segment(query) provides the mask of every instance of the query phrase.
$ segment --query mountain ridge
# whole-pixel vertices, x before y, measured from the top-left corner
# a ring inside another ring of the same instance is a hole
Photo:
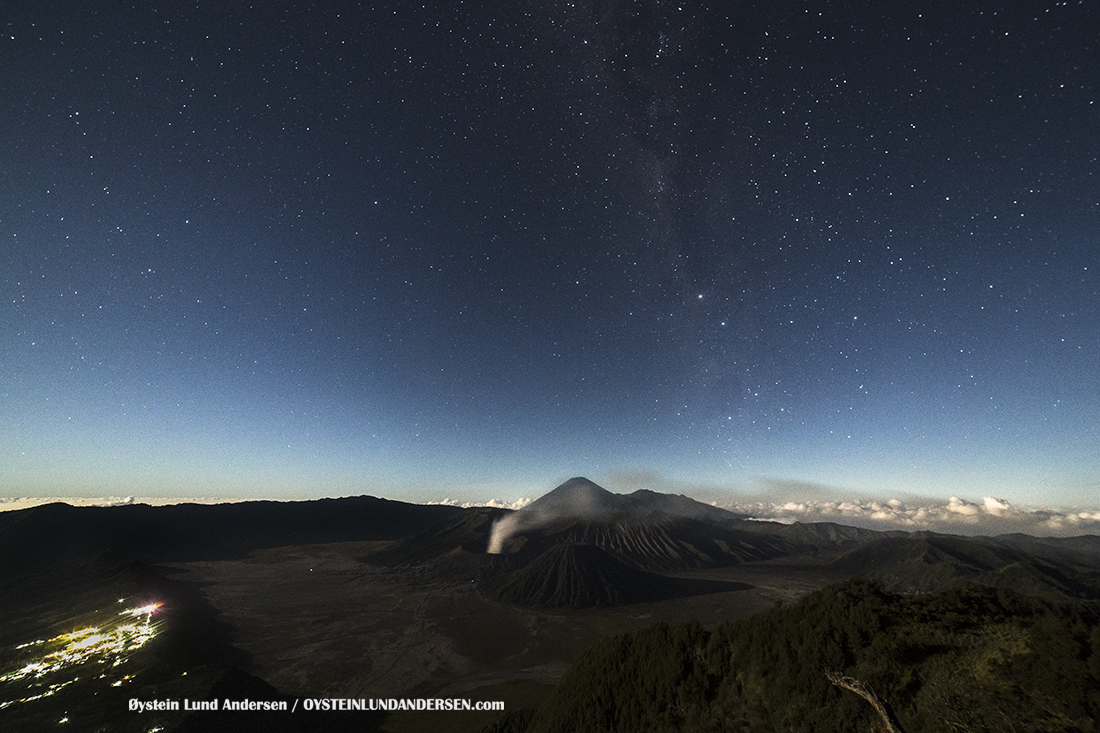
[[[565,516],[591,518],[611,516],[617,514],[643,513],[656,510],[672,515],[693,518],[705,518],[714,521],[745,518],[744,516],[679,494],[668,494],[641,488],[628,494],[617,494],[609,491],[583,476],[569,479],[521,509],[517,510],[517,514],[550,514],[556,516]]]

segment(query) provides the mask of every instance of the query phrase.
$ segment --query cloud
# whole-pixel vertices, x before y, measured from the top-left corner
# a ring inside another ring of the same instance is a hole
[[[1005,500],[992,497],[984,497],[984,508],[986,512],[994,516],[1001,516],[1011,511],[1012,509],[1011,505]]]
[[[839,486],[771,477],[758,477],[738,487],[682,483],[653,471],[622,471],[612,475],[615,489],[620,491],[645,488],[672,493],[682,493],[731,511],[758,519],[785,522],[831,522],[881,530],[932,531],[971,535],[991,535],[1018,532],[1039,536],[1060,535],[1100,534],[1100,512],[1094,507],[1030,507],[1016,506],[1004,498],[988,496],[978,499],[951,496],[946,499],[919,497],[872,499],[850,499],[851,491]]]
[[[517,510],[523,508],[534,500],[530,498],[521,498],[513,502],[500,501],[494,498],[479,502],[472,502],[468,501],[462,502],[449,498],[445,498],[438,501],[433,501],[423,502],[427,505],[435,505],[454,506],[464,508],[484,507]]]
[[[193,497],[129,497],[14,497],[0,498],[0,512],[19,510],[52,503],[63,503],[78,507],[101,507],[124,506],[135,504],[144,504],[154,506],[162,506],[180,504],[208,504],[237,503],[245,500],[237,498]]]
[[[977,505],[956,497],[952,496],[948,500],[946,507],[945,507],[948,512],[968,517],[979,515],[983,509]]]
[[[110,500],[98,506],[106,506],[110,507],[117,506],[128,506],[134,504],[135,500],[133,496],[129,496],[121,499],[114,500]]]
[[[1100,534],[1100,511],[1059,508],[1018,507],[1003,498],[985,497],[979,502],[953,496],[946,500],[928,499],[903,500],[897,498],[881,500],[734,501],[719,503],[723,508],[758,519],[784,522],[830,522],[883,530],[899,529],[910,531],[923,530],[972,535],[978,534],[991,535],[1018,532],[1039,536],[1058,535]]]

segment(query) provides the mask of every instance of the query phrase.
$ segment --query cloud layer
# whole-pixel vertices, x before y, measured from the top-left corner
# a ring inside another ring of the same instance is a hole
[[[904,501],[896,498],[884,501],[866,500],[755,501],[718,503],[723,508],[758,519],[785,522],[831,522],[873,529],[927,530],[968,535],[992,535],[1019,532],[1039,536],[1068,536],[1084,534],[1100,534],[1100,511],[1056,508],[1016,507],[1003,498],[985,497],[979,503],[953,496],[944,501],[931,499]]]
[[[52,503],[64,503],[73,506],[94,506],[99,507],[122,506],[133,504],[144,504],[154,506],[162,506],[180,504],[209,504],[234,503],[247,500],[209,497],[140,497],[129,496],[125,497],[0,497],[0,512],[19,510]]]
[[[1068,536],[1100,533],[1100,502],[1078,507],[1052,506],[1018,506],[1003,498],[988,496],[980,499],[952,497],[916,497],[877,499],[851,499],[853,492],[842,487],[781,478],[761,477],[737,487],[710,484],[681,482],[654,471],[618,471],[611,475],[609,485],[619,492],[647,489],[669,493],[681,493],[729,510],[758,519],[782,522],[830,522],[879,530],[931,531],[968,535],[993,535],[1017,532],[1038,536]]]
[[[783,522],[830,522],[879,530],[932,531],[969,535],[993,535],[1017,532],[1038,536],[1068,536],[1100,533],[1100,510],[1092,508],[1019,507],[1002,498],[988,497],[975,501],[953,496],[944,501],[937,499],[841,500],[819,497],[802,500],[784,500],[771,496],[739,500],[715,501],[711,504],[754,519]],[[62,502],[77,506],[117,506],[131,504],[163,505],[185,503],[211,504],[232,502],[241,500],[205,497],[193,498],[127,497],[23,497],[19,498],[0,498],[0,511],[22,509],[46,503]],[[484,506],[517,510],[531,503],[533,499],[525,498],[510,502],[493,499],[481,502],[459,501],[448,498],[425,503],[464,507]]]
[[[460,501],[448,498],[438,501],[433,501],[423,502],[427,505],[437,505],[454,506],[464,508],[481,507],[500,508],[516,510],[520,509],[531,503],[534,500],[530,498],[524,498],[511,502],[501,501],[494,498],[481,502]]]

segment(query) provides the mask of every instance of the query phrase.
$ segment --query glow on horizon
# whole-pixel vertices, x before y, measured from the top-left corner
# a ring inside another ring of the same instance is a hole
[[[758,492],[737,495],[721,494],[721,499],[704,500],[715,495],[714,488],[673,486],[666,482],[645,481],[644,474],[620,476],[620,483],[630,488],[615,493],[629,493],[637,488],[651,488],[668,493],[681,493],[751,519],[784,523],[801,522],[828,522],[877,530],[930,531],[967,535],[994,535],[1018,532],[1038,536],[1069,536],[1100,533],[1100,502],[1075,506],[1061,506],[1016,504],[1006,499],[992,496],[969,499],[957,496],[942,499],[914,496],[887,499],[869,498],[867,494],[843,496],[826,487],[790,482],[773,482],[770,486],[758,486]],[[31,508],[47,503],[60,502],[76,506],[115,507],[142,504],[161,506],[189,503],[212,505],[264,499],[117,497],[25,497],[10,499],[0,498],[0,512]],[[518,498],[458,499],[447,497],[411,502],[426,505],[446,505],[464,508],[485,507],[520,510],[544,491]],[[285,501],[305,501],[312,500],[299,498]]]

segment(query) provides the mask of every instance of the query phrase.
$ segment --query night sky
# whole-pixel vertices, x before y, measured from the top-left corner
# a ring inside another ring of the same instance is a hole
[[[400,499],[512,500],[545,492],[570,476],[585,475],[613,490],[677,487],[720,500],[762,491],[856,496],[999,497],[1016,505],[1100,506],[1100,8],[1095,3],[669,2],[233,3],[7,2],[0,20],[0,496],[110,495],[302,498],[366,493]]]

